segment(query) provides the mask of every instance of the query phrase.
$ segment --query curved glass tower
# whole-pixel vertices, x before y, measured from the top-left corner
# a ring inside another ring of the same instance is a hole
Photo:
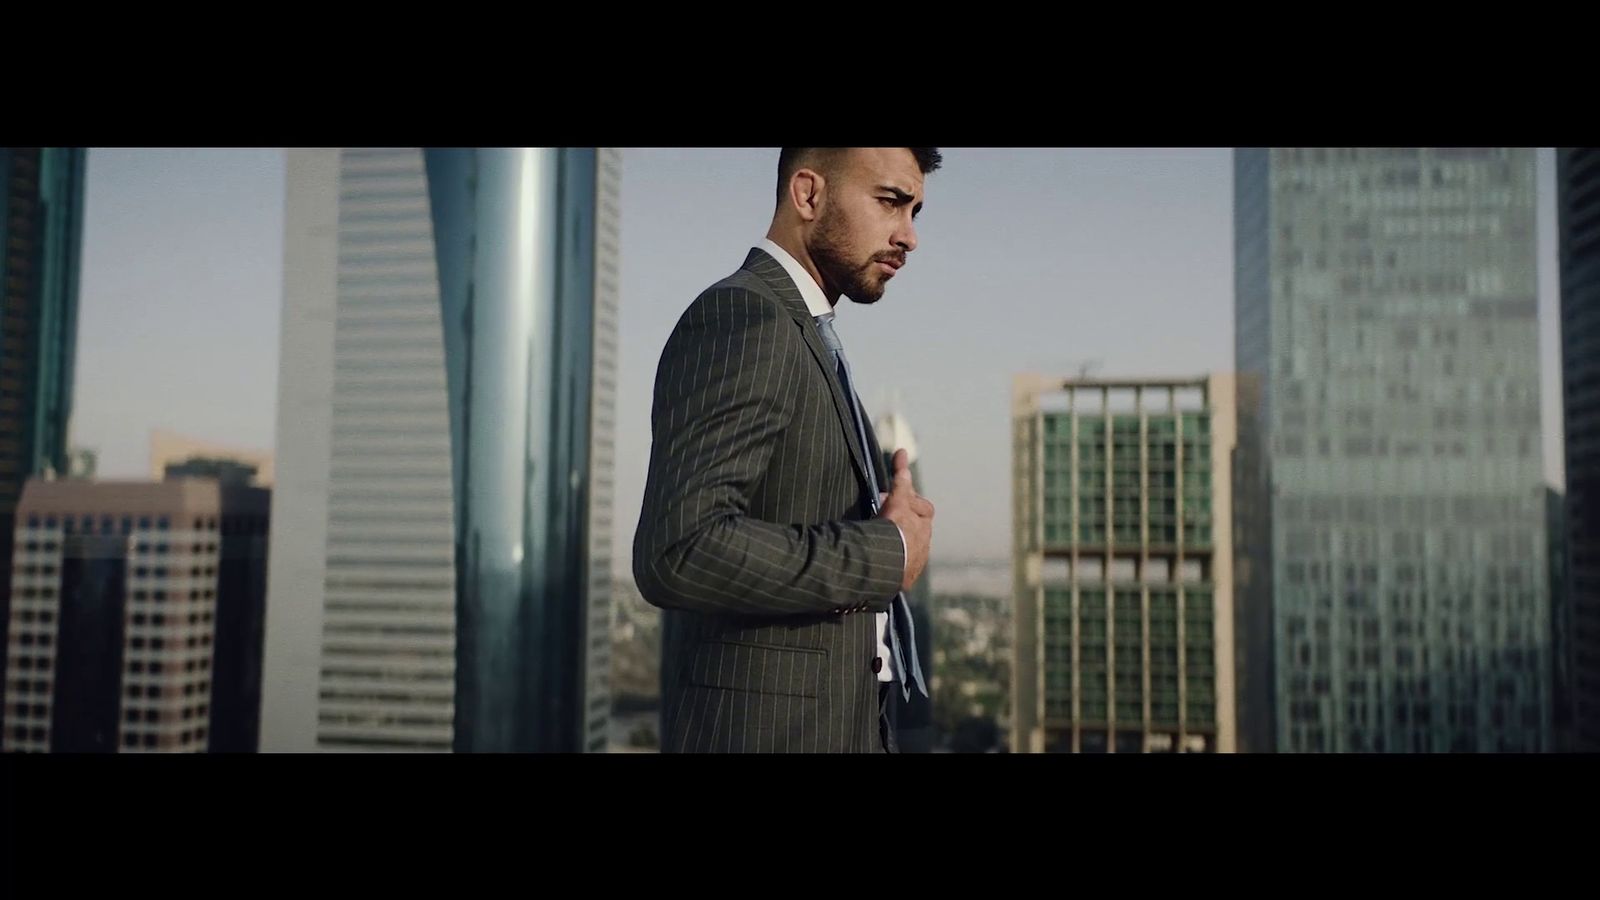
[[[287,545],[274,544],[273,566],[285,570],[284,590],[269,609],[264,748],[449,749],[460,751],[575,751],[603,749],[608,716],[611,439],[616,307],[617,153],[590,148],[336,150],[337,162],[295,152],[290,156],[286,297],[278,488]],[[327,450],[295,455],[296,431],[332,435]],[[332,391],[305,354],[332,345]],[[321,676],[313,687],[291,662],[318,657]],[[318,252],[333,281],[302,268],[296,286],[296,257],[315,265]],[[294,333],[331,318],[334,339]],[[302,624],[321,621],[320,648]],[[273,698],[274,658],[284,686]],[[338,234],[336,252],[327,253],[328,233]],[[356,362],[369,363],[380,374],[358,372]]]

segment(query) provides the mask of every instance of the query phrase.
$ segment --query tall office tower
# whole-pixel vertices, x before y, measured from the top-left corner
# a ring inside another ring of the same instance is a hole
[[[610,543],[620,158],[612,149],[294,150],[287,165],[286,271],[262,744],[268,750],[582,751],[604,749],[609,710]]]
[[[0,148],[0,621],[7,620],[16,508],[27,479],[50,472],[67,475],[73,467],[68,452],[68,431],[72,399],[87,150],[81,148]],[[5,670],[7,650],[0,644],[0,671]],[[0,728],[6,713],[0,709]]]
[[[1014,642],[1012,747],[1019,752],[1232,752],[1235,748],[1233,591],[1230,475],[1235,434],[1233,379],[1225,374],[1190,380],[1051,379],[1022,374],[1013,383]]]
[[[1236,500],[1244,744],[1251,751],[1538,751],[1548,747],[1550,640],[1537,350],[1533,151],[1524,149],[1242,149],[1235,151],[1236,351],[1240,445]]]
[[[1567,582],[1562,612],[1569,627],[1572,701],[1573,750],[1600,752],[1600,148],[1558,148],[1557,153],[1557,191],[1565,441]]]
[[[261,656],[261,612],[265,591],[268,490],[246,485],[221,485],[213,479],[177,478],[163,482],[134,482],[30,479],[19,507],[13,580],[14,602],[7,630],[13,653],[6,670],[5,701],[10,717],[2,737],[7,752],[253,751]]]

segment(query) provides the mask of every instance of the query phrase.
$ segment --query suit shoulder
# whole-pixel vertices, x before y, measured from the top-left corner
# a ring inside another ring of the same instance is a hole
[[[680,327],[703,323],[742,324],[749,325],[790,319],[781,300],[761,279],[752,273],[741,270],[715,283],[700,293],[685,311],[679,322]]]

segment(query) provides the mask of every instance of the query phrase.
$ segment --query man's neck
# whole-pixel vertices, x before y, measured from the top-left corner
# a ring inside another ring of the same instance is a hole
[[[816,284],[821,288],[824,298],[832,308],[837,308],[840,292],[831,289],[823,278],[798,234],[781,230],[775,224],[765,237],[784,249],[811,277]]]

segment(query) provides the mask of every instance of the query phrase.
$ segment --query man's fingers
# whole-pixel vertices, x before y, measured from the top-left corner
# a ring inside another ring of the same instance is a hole
[[[893,460],[893,474],[894,490],[904,489],[914,491],[908,460],[908,456],[904,448],[896,451]]]

